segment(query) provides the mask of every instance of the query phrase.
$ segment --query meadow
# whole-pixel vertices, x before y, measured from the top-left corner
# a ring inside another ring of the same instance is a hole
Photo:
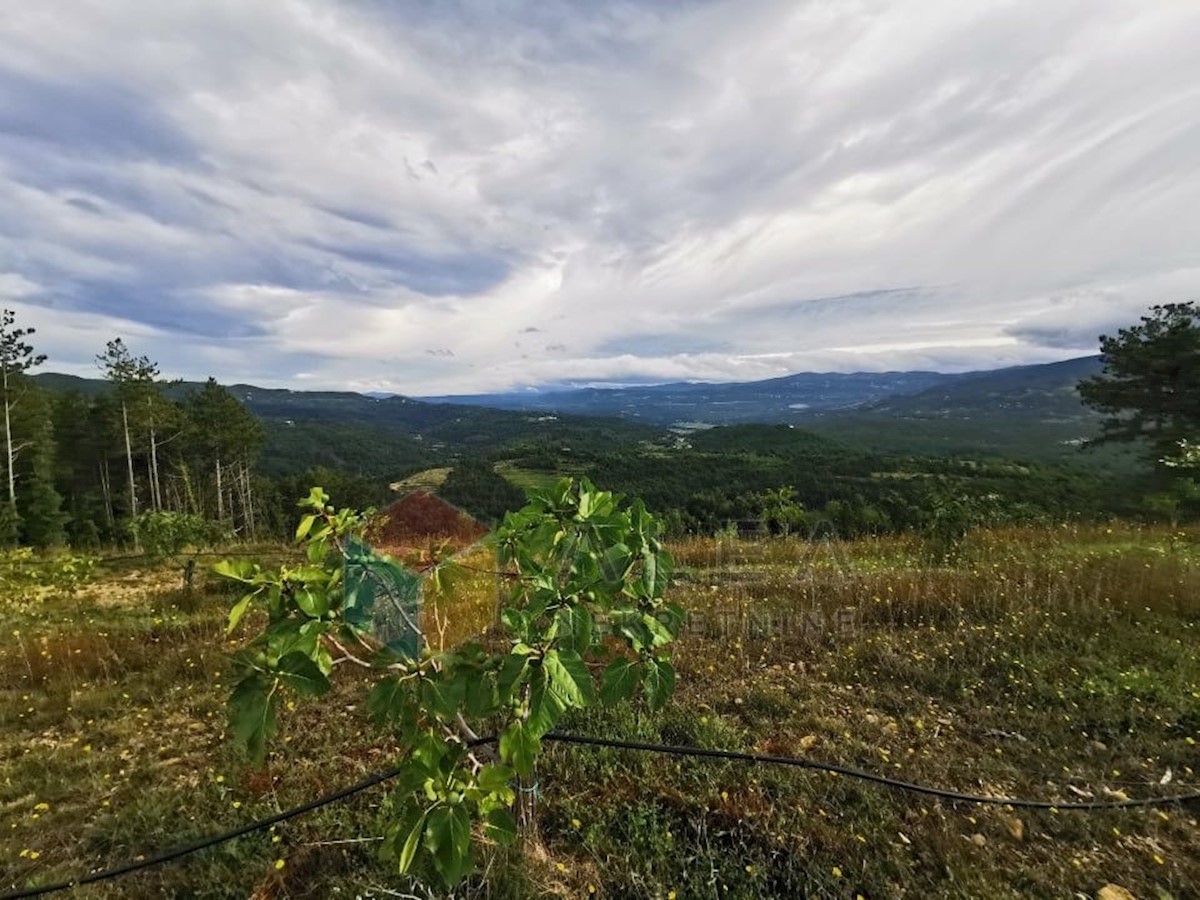
[[[662,713],[594,709],[572,716],[564,731],[807,757],[968,792],[1063,801],[1172,795],[1200,789],[1200,531],[1114,525],[976,529],[959,544],[932,547],[916,534],[840,541],[692,539],[673,544],[679,572],[672,595],[692,617],[676,652],[677,697]],[[554,745],[548,750],[537,781],[538,835],[514,850],[489,849],[478,872],[457,891],[463,897],[833,898],[1094,896],[1110,882],[1141,898],[1188,897],[1200,881],[1200,808],[1183,806],[1088,813],[970,806],[807,771]],[[225,619],[236,594],[202,569],[192,590],[183,589],[176,564],[115,557],[101,561],[77,591],[4,592],[0,675],[0,890],[37,885],[127,861],[297,804],[386,767],[401,748],[367,723],[362,677],[341,671],[333,694],[318,705],[288,705],[277,750],[262,771],[248,768],[225,737],[224,706],[230,675]],[[385,786],[263,832],[115,882],[78,889],[74,897],[421,897],[426,891],[377,862],[374,845],[390,810]],[[490,616],[495,592],[485,576],[428,611],[443,642]],[[278,559],[289,549],[263,545],[229,552]]]

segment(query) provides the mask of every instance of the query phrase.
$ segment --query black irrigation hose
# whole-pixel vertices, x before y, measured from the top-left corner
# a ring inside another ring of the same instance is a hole
[[[893,789],[936,797],[952,801],[986,805],[997,805],[1014,808],[1071,811],[1113,810],[1181,804],[1200,801],[1200,791],[1175,796],[1105,801],[1053,802],[968,794],[899,780],[858,769],[799,758],[682,746],[676,746],[552,733],[547,733],[541,740],[580,745],[649,752],[688,757],[709,758],[789,766],[830,773],[882,785]]]
[[[250,833],[261,830],[347,798],[395,777],[403,770],[399,767],[376,773],[357,783],[325,795],[300,806],[252,822],[221,834],[213,835],[190,844],[120,866],[64,881],[0,895],[0,900],[20,900],[59,892],[83,885],[114,879],[144,869],[158,866]],[[494,742],[496,737],[485,737],[469,741],[468,746],[474,747]]]
[[[1200,791],[1175,796],[1108,801],[1068,802],[1037,801],[969,794],[907,782],[853,768],[792,757],[571,735],[551,732],[543,736],[542,741],[615,749],[657,753],[683,757],[718,759],[795,767],[835,774],[882,785],[893,789],[946,799],[950,801],[1004,806],[1014,808],[1073,811],[1119,810],[1200,802]],[[235,838],[263,829],[349,797],[397,776],[403,769],[393,768],[375,774],[360,782],[272,816],[257,820],[235,829],[131,863],[65,881],[3,894],[0,900],[19,900],[47,895],[84,885],[117,878],[144,869],[164,864]],[[496,737],[482,737],[468,742],[468,746],[480,746],[494,742]]]

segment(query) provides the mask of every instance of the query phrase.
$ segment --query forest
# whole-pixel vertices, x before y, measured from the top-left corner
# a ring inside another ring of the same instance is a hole
[[[1117,515],[1171,523],[1196,513],[1197,501],[1188,473],[1156,462],[1187,436],[1195,401],[1188,396],[1160,416],[1173,430],[1149,443],[1152,466],[1104,447],[1051,457],[983,452],[991,425],[964,419],[952,425],[976,428],[975,451],[913,452],[904,432],[890,448],[881,419],[873,441],[861,440],[862,414],[841,435],[825,421],[824,435],[795,425],[732,425],[682,432],[618,419],[522,412],[332,392],[301,392],[164,379],[157,361],[136,354],[118,337],[95,356],[99,379],[30,372],[51,362],[36,352],[36,336],[6,311],[1,333],[7,501],[0,512],[0,537],[6,543],[41,548],[66,545],[82,550],[139,545],[146,534],[172,533],[183,543],[287,538],[298,519],[294,501],[316,483],[356,509],[385,505],[394,494],[389,486],[429,467],[450,467],[442,496],[491,525],[524,502],[525,487],[566,474],[586,475],[603,488],[643,500],[661,515],[669,535],[710,535],[729,528],[776,534],[826,528],[846,538],[905,531],[1071,520],[1094,521]],[[1171,316],[1187,336],[1196,332],[1193,306],[1158,308],[1138,327],[1103,344],[1111,365],[1137,368],[1139,352],[1155,364],[1154,344]],[[1150,415],[1129,419],[1127,383],[1115,392],[1100,375],[1080,382],[1079,391],[1093,409],[1115,411],[1096,443],[1138,443],[1129,422],[1158,421]],[[927,420],[928,435],[945,425]]]

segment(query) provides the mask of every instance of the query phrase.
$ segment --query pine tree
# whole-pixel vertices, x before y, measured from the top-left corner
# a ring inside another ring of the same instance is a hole
[[[133,458],[133,432],[144,426],[150,435],[150,464],[149,483],[153,507],[157,508],[159,495],[157,464],[157,445],[153,417],[156,397],[159,393],[157,365],[146,356],[134,357],[119,337],[107,343],[105,352],[97,356],[97,362],[108,380],[113,383],[120,414],[120,426],[124,441],[128,486],[130,519],[136,519],[139,512],[139,503]]]
[[[1195,302],[1154,306],[1138,325],[1120,330],[1116,336],[1100,336],[1104,374],[1080,382],[1079,391],[1084,403],[1105,414],[1102,435],[1092,443],[1145,441],[1147,453],[1155,460],[1176,455],[1181,440],[1194,439],[1200,432],[1200,307]]]
[[[31,392],[30,402],[26,409],[29,420],[26,433],[31,435],[31,450],[22,461],[20,486],[18,492],[18,507],[21,517],[20,539],[23,544],[44,548],[65,543],[67,535],[64,527],[70,517],[62,511],[62,498],[54,485],[55,463],[55,444],[52,426],[50,398],[42,390]]]
[[[37,330],[15,328],[15,313],[5,308],[0,314],[0,389],[3,395],[7,484],[7,508],[0,520],[0,538],[10,543],[19,528],[20,518],[17,507],[16,483],[17,479],[17,460],[21,451],[31,446],[30,442],[16,443],[13,434],[12,419],[15,408],[29,388],[24,382],[23,375],[29,368],[42,364],[47,357],[35,354],[33,348],[23,340]]]
[[[212,511],[218,520],[234,519],[235,497],[242,511],[242,527],[251,534],[255,525],[253,483],[250,473],[253,461],[265,440],[262,426],[229,391],[210,377],[202,387],[191,395],[185,403],[186,431],[186,444],[196,472],[211,472],[213,476]]]
[[[63,498],[68,520],[69,538],[72,546],[91,548],[115,539],[111,499],[107,494],[106,472],[112,449],[105,426],[107,398],[90,399],[72,390],[54,396],[52,417],[55,442],[55,487]]]

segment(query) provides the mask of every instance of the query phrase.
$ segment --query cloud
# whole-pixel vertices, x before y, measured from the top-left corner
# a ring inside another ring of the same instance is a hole
[[[174,124],[166,112],[158,108],[154,99],[119,83],[96,81],[57,80],[47,75],[35,76],[0,67],[0,81],[6,88],[0,96],[0,132],[9,140],[27,144],[44,152],[112,161],[154,159],[196,164],[198,155],[197,148]]]
[[[86,371],[106,338],[120,334],[172,375],[246,381],[426,393],[472,392],[548,382],[761,378],[802,369],[977,368],[1095,352],[1098,334],[1135,320],[1150,303],[1200,296],[1200,176],[1195,84],[1200,83],[1200,18],[1188,3],[1128,4],[1110,0],[984,5],[935,0],[838,4],[719,0],[699,4],[543,2],[497,6],[300,0],[276,3],[81,1],[21,5],[0,19],[6,58],[0,68],[0,297],[38,330],[53,369]]]

